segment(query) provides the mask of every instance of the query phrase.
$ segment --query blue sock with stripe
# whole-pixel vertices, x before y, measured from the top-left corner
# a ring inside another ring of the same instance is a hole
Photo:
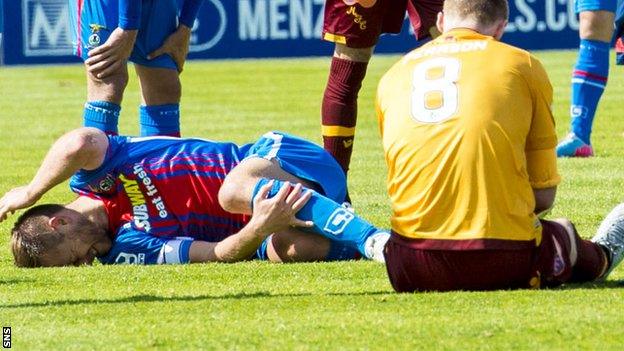
[[[103,131],[107,134],[116,135],[118,134],[118,121],[121,108],[118,104],[105,101],[91,101],[86,103],[85,102],[83,114],[83,125],[86,127],[91,127],[99,129]]]
[[[141,105],[139,113],[140,117],[140,136],[171,136],[180,137],[180,119],[179,104],[166,104],[164,105]]]
[[[365,256],[365,242],[372,235],[380,231],[374,226],[343,207],[339,204],[315,191],[312,191],[312,197],[296,215],[297,219],[314,222],[314,226],[308,229],[329,239],[335,242],[341,243],[348,248],[355,249],[359,251],[361,255]],[[283,185],[284,181],[274,180],[274,182],[268,197],[273,197]],[[269,182],[269,179],[263,177],[255,186],[252,198],[252,204],[254,199],[261,187]],[[329,256],[336,257],[344,254],[341,247],[336,246]]]
[[[570,115],[571,113],[571,131],[578,137],[586,143],[590,144],[590,137],[593,123],[598,103],[606,86],[609,69],[609,50],[610,44],[602,41],[588,40],[581,40],[577,62],[572,77],[572,93]]]

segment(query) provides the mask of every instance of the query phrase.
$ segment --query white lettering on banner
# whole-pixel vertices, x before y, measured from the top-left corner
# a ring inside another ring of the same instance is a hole
[[[190,52],[197,52],[209,50],[221,41],[225,33],[227,25],[227,13],[222,3],[218,0],[209,0],[203,3],[201,10],[202,12],[209,11],[213,11],[212,19],[218,17],[219,24],[216,33],[209,38],[209,40],[203,40],[199,39],[198,30],[201,26],[201,22],[197,19],[194,23],[192,30],[193,32],[189,49]]]
[[[70,35],[68,2],[64,0],[22,0],[23,43],[25,56],[51,56],[70,55],[72,51]]]
[[[520,32],[524,33],[537,31],[538,32],[543,32],[547,31],[558,32],[568,29],[579,30],[579,23],[575,11],[575,7],[574,0],[516,0],[512,2],[517,11],[517,16],[509,18],[509,23],[506,28],[506,32]],[[544,8],[544,19],[538,19],[534,4],[540,5],[543,4]]]
[[[323,22],[323,10],[325,0],[238,0],[239,18],[239,40],[290,40],[302,38],[307,39],[320,38]]]

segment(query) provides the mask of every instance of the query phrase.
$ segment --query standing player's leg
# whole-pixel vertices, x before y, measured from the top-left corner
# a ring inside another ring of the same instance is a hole
[[[179,106],[181,95],[181,85],[178,72],[179,71],[167,68],[149,67],[136,64],[135,68],[138,75],[141,88],[141,104],[139,108],[140,124],[140,136],[147,136],[162,135],[173,136],[180,136],[180,119]]]
[[[572,91],[570,112],[571,118],[570,132],[566,138],[560,142],[557,148],[557,156],[562,157],[588,157],[593,155],[590,137],[594,118],[599,101],[606,86],[609,72],[609,56],[610,44],[613,34],[613,26],[615,15],[616,1],[610,0],[577,0],[576,4],[580,19],[579,35],[581,39],[577,61],[572,76]]]
[[[118,5],[116,0],[89,0],[85,1],[70,1],[70,22],[75,54],[84,60],[88,59],[88,51],[106,42],[113,29],[117,28],[118,22]],[[127,67],[124,65],[113,74],[102,79],[98,78],[92,73],[87,70],[87,100],[85,104],[83,116],[85,126],[97,128],[111,134],[118,134],[118,120],[123,93],[128,81]]]
[[[177,19],[178,7],[175,0],[155,1],[148,1],[144,0],[141,15],[141,27],[144,31],[139,31],[135,48],[130,58],[135,65],[141,88],[141,103],[139,110],[140,136],[164,135],[173,136],[180,136],[180,117],[179,106],[181,94],[181,85],[179,77],[178,67],[172,57],[167,54],[148,59],[148,55],[160,47],[171,34],[175,32],[178,26]]]
[[[348,171],[352,152],[355,133],[355,128],[357,120],[357,97],[367,70],[367,66],[375,47],[361,48],[350,48],[343,44],[336,44],[335,51],[332,59],[328,81],[324,92],[321,111],[323,143],[325,150],[332,154],[341,166],[345,175]]]
[[[324,93],[321,112],[324,148],[336,159],[346,174],[348,170],[351,157],[357,117],[357,97],[367,70],[367,66],[379,36],[383,32],[389,32],[398,33],[401,28],[405,12],[406,0],[351,1],[335,0],[326,0],[324,18],[323,39],[336,43],[326,88]]]

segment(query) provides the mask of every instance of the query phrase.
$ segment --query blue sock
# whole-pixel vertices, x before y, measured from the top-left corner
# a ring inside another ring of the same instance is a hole
[[[84,104],[83,121],[84,119],[83,125],[86,127],[91,127],[99,129],[108,134],[118,135],[118,121],[121,108],[120,106],[114,103],[103,101],[91,101]]]
[[[324,261],[332,261],[351,260],[355,259],[359,257],[358,250],[346,244],[332,240],[330,240],[330,248],[328,253]]]
[[[598,41],[581,39],[578,59],[572,77],[571,122],[571,131],[578,137],[589,145],[593,121],[598,104],[607,82],[609,67],[609,43]]]
[[[349,248],[358,250],[365,257],[365,251],[364,244],[371,235],[381,231],[371,224],[344,208],[339,204],[315,191],[312,191],[312,197],[296,215],[299,220],[312,221],[314,224],[312,231],[338,243],[342,243]],[[275,179],[272,188],[268,197],[274,196],[285,183]],[[269,179],[263,178],[255,186],[252,199],[254,198],[261,187],[269,182]]]
[[[143,105],[140,106],[140,136],[153,136],[160,135],[175,136],[180,137],[179,104],[166,104],[164,105],[151,105],[147,106]]]

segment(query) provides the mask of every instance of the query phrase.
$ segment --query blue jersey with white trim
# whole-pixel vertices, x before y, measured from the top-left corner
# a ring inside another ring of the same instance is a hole
[[[177,237],[183,237],[212,242],[217,242],[240,230],[249,221],[249,216],[227,212],[218,204],[218,192],[227,174],[241,161],[250,145],[239,147],[232,143],[224,143],[205,140],[162,137],[139,138],[116,136],[109,136],[109,146],[102,166],[92,171],[81,170],[70,180],[70,188],[79,194],[100,200],[104,203],[109,219],[109,229],[115,240],[110,254],[100,259],[106,263],[119,263],[120,257],[136,256],[136,263],[166,263],[165,256],[156,253]]]

